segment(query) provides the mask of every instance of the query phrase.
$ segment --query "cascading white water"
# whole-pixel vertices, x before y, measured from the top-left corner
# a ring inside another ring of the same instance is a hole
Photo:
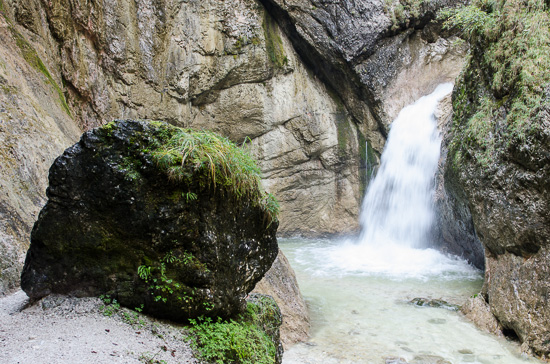
[[[439,102],[443,97],[452,91],[452,83],[439,85],[433,93],[420,99],[402,110],[391,126],[386,145],[382,155],[380,168],[375,178],[370,184],[365,197],[360,218],[362,229],[360,240],[361,244],[396,244],[414,248],[425,247],[426,237],[433,220],[432,194],[434,174],[438,163],[441,139],[438,134],[434,113]]]
[[[363,204],[360,219],[362,230],[358,239],[348,240],[337,247],[331,246],[325,251],[319,249],[318,254],[326,253],[323,270],[330,274],[347,274],[351,272],[362,274],[382,274],[400,278],[407,277],[424,277],[463,271],[469,269],[466,262],[446,256],[435,250],[428,248],[427,237],[434,215],[432,203],[433,183],[440,152],[440,139],[434,114],[440,100],[452,91],[452,84],[448,83],[438,86],[432,94],[423,97],[403,109],[392,123],[377,175],[370,183]]]

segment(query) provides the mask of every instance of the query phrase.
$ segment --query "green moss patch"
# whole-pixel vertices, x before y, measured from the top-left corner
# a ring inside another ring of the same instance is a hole
[[[279,206],[277,201],[273,195],[265,192],[261,186],[261,171],[250,154],[246,144],[239,146],[228,139],[210,131],[179,128],[162,122],[154,121],[149,123],[154,127],[154,138],[145,149],[137,152],[152,155],[152,159],[171,182],[192,185],[196,180],[202,188],[210,187],[219,187],[230,193],[230,197],[250,199],[254,206],[259,206],[265,211],[270,221],[276,221],[278,217]],[[128,179],[133,180],[138,172],[141,162],[133,160],[127,160],[122,164],[123,170],[128,172]],[[117,122],[110,122],[97,131],[104,138],[113,138],[116,132]],[[193,191],[182,192],[182,197],[188,200],[193,200]]]
[[[6,14],[5,7],[2,0],[0,0],[0,13],[5,19],[8,24],[8,28],[11,33],[13,38],[23,57],[28,64],[45,76],[48,82],[54,89],[58,95],[60,104],[67,114],[71,117],[71,112],[62,90],[53,78],[34,48],[32,46],[14,26]]]
[[[228,139],[211,132],[173,127],[167,131],[169,136],[152,154],[155,161],[167,174],[170,179],[176,181],[189,181],[199,173],[208,177],[204,180],[214,186],[220,185],[231,192],[237,198],[250,198],[254,204],[263,208],[269,214],[269,218],[276,221],[279,207],[277,201],[271,194],[267,194],[261,187],[261,171],[245,146],[239,147]]]
[[[425,0],[384,0],[384,10],[385,14],[391,18],[392,23],[391,30],[398,30],[401,23],[408,27],[410,22],[410,18],[419,18],[420,16],[421,7]]]
[[[454,156],[455,163],[460,163],[462,157],[467,153],[471,153],[479,164],[486,165],[512,144],[524,141],[528,136],[540,131],[541,126],[538,122],[538,114],[546,102],[546,90],[550,84],[550,20],[548,4],[541,0],[513,0],[503,1],[475,0],[470,5],[442,12],[442,17],[446,18],[446,26],[458,28],[463,37],[471,43],[471,55],[463,72],[459,78],[453,99],[455,136],[450,149]]]
[[[283,43],[278,31],[278,27],[276,22],[266,11],[264,15],[264,19],[262,24],[266,43],[266,49],[269,59],[273,64],[276,68],[282,68],[288,64],[288,59],[285,55],[284,50]]]

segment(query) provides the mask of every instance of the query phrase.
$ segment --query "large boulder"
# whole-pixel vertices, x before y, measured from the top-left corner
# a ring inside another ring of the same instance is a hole
[[[79,296],[108,295],[131,308],[143,306],[144,312],[176,320],[202,315],[230,316],[245,308],[244,299],[271,266],[278,253],[276,237],[277,223],[274,201],[260,189],[258,171],[250,158],[227,140],[210,133],[198,133],[157,122],[133,121],[118,121],[85,133],[79,142],[66,150],[52,165],[49,176],[48,201],[34,226],[21,280],[22,289],[34,300],[54,292]],[[194,143],[183,158],[174,142]],[[211,146],[207,154],[196,154]],[[220,159],[228,163],[220,166]]]

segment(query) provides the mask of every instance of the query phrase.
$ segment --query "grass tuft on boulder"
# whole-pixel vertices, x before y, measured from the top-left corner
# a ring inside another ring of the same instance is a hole
[[[219,185],[223,186],[233,193],[236,198],[246,197],[251,199],[268,213],[270,220],[277,220],[279,208],[278,203],[273,195],[266,193],[261,187],[261,171],[247,149],[245,143],[240,147],[227,138],[205,130],[200,131],[173,127],[166,125],[167,129],[170,133],[170,137],[152,153],[154,160],[167,174],[170,179],[178,182],[189,181],[194,174],[201,171],[209,176],[208,181],[215,187]]]

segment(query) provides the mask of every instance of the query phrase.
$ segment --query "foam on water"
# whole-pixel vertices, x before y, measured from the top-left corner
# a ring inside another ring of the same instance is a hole
[[[422,249],[399,245],[394,243],[389,243],[379,246],[366,244],[361,245],[349,241],[345,242],[336,242],[328,246],[322,247],[309,246],[299,255],[310,257],[310,263],[316,267],[316,275],[385,275],[394,279],[416,278],[425,279],[435,276],[448,279],[467,279],[479,277],[479,271],[463,260],[452,256],[447,256],[433,249]]]

